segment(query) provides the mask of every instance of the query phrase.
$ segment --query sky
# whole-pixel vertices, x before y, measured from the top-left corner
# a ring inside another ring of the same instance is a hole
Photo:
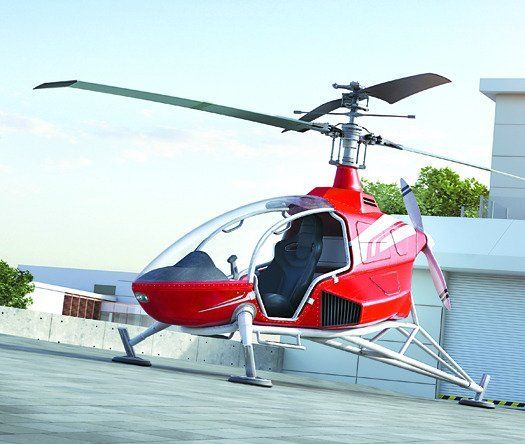
[[[416,114],[416,120],[363,117],[361,124],[377,134],[406,145],[486,165],[490,164],[494,111],[494,103],[479,92],[480,77],[525,77],[523,1],[240,1],[18,1],[0,0],[0,258],[11,263],[132,271],[139,271],[169,244],[204,221],[246,203],[273,196],[306,193],[316,186],[330,186],[336,169],[328,164],[331,140],[317,133],[282,133],[276,128],[166,105],[72,89],[32,90],[42,82],[74,79],[173,95],[293,118],[294,109],[306,110],[341,96],[330,85],[355,81],[368,85],[419,73],[434,72],[450,78],[453,82],[391,105],[371,99],[372,113]],[[401,176],[413,182],[421,166],[447,166],[445,162],[372,146],[363,177],[395,183]],[[453,167],[464,177],[475,177],[488,185],[489,174],[464,167]]]

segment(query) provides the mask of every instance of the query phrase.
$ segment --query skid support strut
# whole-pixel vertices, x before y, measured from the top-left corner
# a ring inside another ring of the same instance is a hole
[[[136,356],[135,352],[133,347],[150,336],[161,331],[170,326],[170,324],[165,324],[160,322],[156,322],[149,327],[149,328],[130,339],[129,334],[126,327],[120,326],[119,325],[118,330],[127,356],[116,356],[111,360],[114,362],[143,366],[152,366],[150,361]]]
[[[264,387],[272,387],[272,383],[271,380],[257,377],[252,339],[253,333],[253,321],[255,310],[252,305],[243,305],[245,306],[240,306],[237,312],[237,322],[244,350],[246,376],[239,376],[233,375],[227,380],[230,382],[254,385]]]
[[[443,381],[451,383],[474,392],[474,399],[461,399],[460,404],[486,408],[493,408],[494,404],[483,399],[490,379],[490,375],[484,375],[480,383],[476,383],[466,372],[419,323],[414,306],[412,316],[412,322],[404,321],[384,321],[373,325],[342,330],[330,330],[310,329],[257,325],[252,326],[255,333],[294,337],[297,341],[296,347],[300,344],[300,339],[307,339],[331,347],[414,372]],[[386,333],[395,331],[405,337],[400,348],[389,347],[378,342]],[[431,358],[436,363],[432,365],[427,363],[428,359],[421,361],[407,356],[407,352],[417,347],[420,352],[425,353],[427,358]],[[290,343],[273,343],[289,349]]]

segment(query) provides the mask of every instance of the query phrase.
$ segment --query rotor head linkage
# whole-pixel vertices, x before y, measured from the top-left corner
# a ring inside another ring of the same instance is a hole
[[[334,89],[345,89],[351,91],[359,91],[357,90],[361,89],[360,84],[357,82],[353,81],[346,85],[345,84],[341,84],[333,83],[332,85]]]

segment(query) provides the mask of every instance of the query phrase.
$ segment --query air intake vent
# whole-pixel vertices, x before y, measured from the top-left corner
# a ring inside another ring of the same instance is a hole
[[[361,315],[361,305],[356,303],[339,297],[330,293],[324,292],[322,294],[322,326],[333,326],[352,325],[358,323]]]
[[[363,197],[363,202],[368,205],[372,206],[377,207],[377,205],[375,201],[374,200],[367,197]]]

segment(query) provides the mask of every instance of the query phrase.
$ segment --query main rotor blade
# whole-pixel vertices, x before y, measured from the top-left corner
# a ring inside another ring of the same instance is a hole
[[[369,95],[385,101],[392,104],[412,95],[437,86],[450,82],[450,80],[442,76],[431,73],[425,73],[402,78],[374,85],[360,90],[359,92],[364,92]]]
[[[336,110],[343,106],[341,97],[339,98],[323,104],[319,106],[302,116],[299,120],[303,121],[310,122],[323,115],[331,112]]]
[[[45,83],[33,88],[38,89],[68,87],[127,97],[156,102],[203,111],[250,121],[281,128],[288,130],[300,131],[315,130],[324,133],[328,133],[332,127],[326,124],[312,123],[296,119],[259,113],[215,104],[148,92],[105,85],[73,80],[68,81]]]
[[[336,99],[325,103],[321,105],[302,116],[299,120],[306,122],[311,122],[316,119],[341,107],[342,107],[342,99]],[[299,132],[304,132],[309,129],[296,130]],[[286,128],[283,132],[287,132]]]
[[[399,150],[410,152],[443,160],[490,172],[501,175],[518,180],[525,181],[525,178],[520,176],[515,175],[505,172],[480,165],[459,160],[445,156],[440,155],[412,148],[407,147],[399,144],[396,144],[387,140],[383,139],[382,142],[378,142],[377,144]]]

